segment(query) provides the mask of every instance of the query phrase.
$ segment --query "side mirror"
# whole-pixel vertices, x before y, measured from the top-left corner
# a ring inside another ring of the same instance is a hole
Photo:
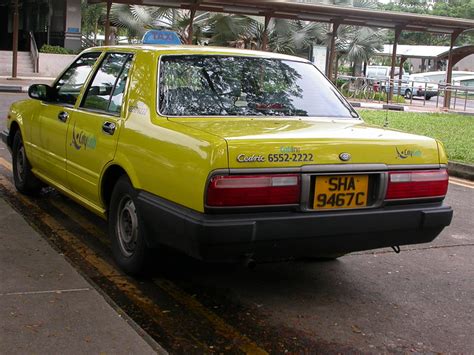
[[[44,84],[34,84],[29,87],[28,92],[29,97],[33,99],[45,101],[52,101],[54,94],[53,96],[54,89],[48,85]]]

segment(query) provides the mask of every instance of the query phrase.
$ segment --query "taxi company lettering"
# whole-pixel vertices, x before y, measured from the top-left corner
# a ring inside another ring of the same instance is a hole
[[[174,37],[172,33],[164,33],[162,32],[158,33],[154,32],[156,33],[152,33],[153,40],[157,40],[170,41],[174,39]]]
[[[241,163],[252,162],[265,162],[265,157],[261,155],[257,155],[253,154],[248,156],[244,154],[239,154],[236,159],[238,160],[236,161]]]
[[[71,144],[75,149],[79,150],[82,148],[87,149],[87,148],[91,149],[95,149],[96,145],[96,139],[94,135],[92,135],[88,134],[81,130],[78,134],[73,126],[72,136],[72,140]]]
[[[401,149],[399,150],[396,146],[397,157],[401,159],[405,159],[409,157],[420,157],[422,156],[422,152],[418,150]]]

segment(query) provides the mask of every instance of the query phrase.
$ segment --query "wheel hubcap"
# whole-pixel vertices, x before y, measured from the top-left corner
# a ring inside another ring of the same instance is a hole
[[[120,202],[118,211],[117,212],[117,217],[116,230],[118,237],[119,244],[121,251],[125,256],[130,257],[135,253],[137,245],[138,233],[138,219],[135,206],[132,200],[129,196],[124,196]]]

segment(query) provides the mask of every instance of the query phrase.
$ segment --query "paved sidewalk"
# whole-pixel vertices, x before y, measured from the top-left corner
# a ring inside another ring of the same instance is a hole
[[[30,227],[22,217],[0,197],[0,284],[0,354],[36,353],[77,354],[155,354],[160,347],[151,340],[145,341],[128,321],[121,317],[87,281],[34,230]]]

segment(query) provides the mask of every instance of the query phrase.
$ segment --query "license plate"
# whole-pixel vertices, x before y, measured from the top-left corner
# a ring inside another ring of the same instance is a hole
[[[336,175],[332,176],[316,176],[315,189],[313,208],[315,209],[327,209],[350,208],[359,208],[367,206],[368,186],[368,175]]]

